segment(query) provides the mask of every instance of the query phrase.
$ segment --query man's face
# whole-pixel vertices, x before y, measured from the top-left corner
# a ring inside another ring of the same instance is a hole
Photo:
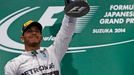
[[[21,36],[21,39],[24,41],[25,45],[29,45],[34,46],[39,45],[42,39],[42,35],[38,27],[34,26],[31,27],[25,32],[23,36]]]

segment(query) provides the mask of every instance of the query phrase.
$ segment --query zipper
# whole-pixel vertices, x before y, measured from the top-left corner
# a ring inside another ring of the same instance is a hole
[[[39,62],[39,60],[36,54],[35,57],[35,58],[39,67],[41,66]],[[41,75],[43,75],[42,69],[40,72],[41,72]]]

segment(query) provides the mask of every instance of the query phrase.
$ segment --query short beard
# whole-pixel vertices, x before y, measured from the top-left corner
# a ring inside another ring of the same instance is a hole
[[[29,45],[29,46],[34,47],[41,45],[38,43],[32,43],[30,44]]]
[[[27,43],[28,46],[32,47],[36,47],[40,46],[40,41],[39,43],[33,42],[35,43]]]

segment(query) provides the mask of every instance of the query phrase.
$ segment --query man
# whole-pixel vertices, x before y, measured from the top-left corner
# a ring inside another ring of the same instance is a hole
[[[46,49],[42,50],[40,48],[40,43],[42,39],[42,25],[37,22],[35,22],[31,20],[27,22],[23,25],[22,31],[23,31],[21,38],[22,41],[24,41],[25,49],[24,53],[23,53],[17,57],[11,60],[6,64],[5,69],[5,75],[61,75],[60,70],[60,64],[61,60],[63,57],[68,48],[68,46],[71,40],[71,38],[74,32],[75,28],[76,18],[69,17],[65,15],[63,21],[62,20],[62,25],[55,39],[53,44]]]

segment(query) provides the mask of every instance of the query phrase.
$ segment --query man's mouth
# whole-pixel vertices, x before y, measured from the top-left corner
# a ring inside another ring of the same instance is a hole
[[[39,38],[35,36],[34,36],[33,36],[28,39],[35,40]]]
[[[36,36],[32,36],[29,38],[39,38]]]

